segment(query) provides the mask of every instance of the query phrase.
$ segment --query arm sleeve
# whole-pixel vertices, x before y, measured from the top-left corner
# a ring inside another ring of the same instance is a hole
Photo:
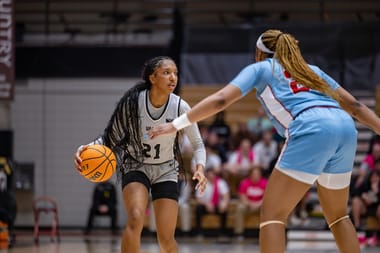
[[[206,158],[206,153],[205,149],[200,132],[196,123],[194,123],[189,126],[185,128],[184,127],[184,132],[187,136],[192,146],[194,151],[193,156],[196,164],[199,164],[204,166],[205,168]],[[185,113],[191,109],[189,105],[183,100],[181,100],[180,109],[180,114],[181,114]]]
[[[103,145],[104,143],[103,139],[100,135],[98,138],[97,136],[97,140],[96,138],[93,142],[88,143],[87,145],[92,145],[96,144]]]

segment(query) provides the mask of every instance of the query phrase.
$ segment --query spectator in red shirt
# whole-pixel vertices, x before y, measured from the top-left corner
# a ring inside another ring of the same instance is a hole
[[[356,173],[356,179],[354,179],[353,189],[351,191],[353,196],[354,195],[355,195],[357,190],[359,189],[367,177],[368,177],[369,173],[375,170],[375,161],[380,158],[380,142],[378,141],[373,143],[370,149],[370,153],[367,154],[364,158],[360,166],[360,167]]]
[[[262,173],[263,173],[262,169],[258,166],[251,167],[249,175],[244,179],[241,182],[238,189],[239,201],[238,205],[236,209],[235,220],[235,226],[234,231],[236,235],[242,235],[244,231],[244,222],[245,216],[253,213],[256,214],[260,212],[260,208],[262,203],[262,200],[267,183],[267,179],[263,177]]]

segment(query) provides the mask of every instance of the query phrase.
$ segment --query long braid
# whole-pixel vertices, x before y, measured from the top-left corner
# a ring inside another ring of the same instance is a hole
[[[340,96],[320,77],[310,68],[304,59],[301,53],[300,49],[298,45],[298,41],[290,34],[284,33],[278,30],[267,30],[264,34],[263,32],[262,40],[266,47],[272,51],[275,51],[274,56],[295,81],[311,89],[317,90],[331,97],[337,101],[341,102]]]
[[[138,98],[141,91],[146,89],[150,87],[150,85],[142,81],[127,91],[120,100],[117,105],[109,121],[107,126],[104,131],[103,138],[104,143],[112,149],[119,149],[128,152],[128,146],[131,146],[134,152],[133,157],[137,158],[141,158],[142,150],[142,146],[140,138],[140,120],[138,116]]]

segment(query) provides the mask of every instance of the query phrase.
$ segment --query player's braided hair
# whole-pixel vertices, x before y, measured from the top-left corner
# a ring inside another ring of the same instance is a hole
[[[140,127],[141,125],[138,104],[139,93],[144,90],[151,90],[151,83],[149,77],[159,67],[160,67],[164,60],[170,60],[174,62],[170,57],[164,56],[159,56],[146,61],[143,67],[141,76],[142,80],[137,83],[125,93],[118,103],[110,119],[102,137],[105,145],[111,148],[118,156],[118,163],[119,165],[123,164],[128,168],[133,165],[140,164],[143,162],[143,147],[141,141]],[[183,172],[182,159],[178,141],[178,135],[177,133],[174,146],[174,152],[175,158],[179,164],[180,172]],[[119,166],[120,170],[123,170],[123,166]]]
[[[301,53],[300,49],[298,45],[298,41],[291,35],[287,33],[284,33],[279,30],[266,30],[262,35],[262,41],[265,46],[269,49],[274,52],[274,56],[295,81],[311,89],[317,90],[331,97],[337,101],[341,102],[340,96],[320,77],[310,68],[304,59]]]

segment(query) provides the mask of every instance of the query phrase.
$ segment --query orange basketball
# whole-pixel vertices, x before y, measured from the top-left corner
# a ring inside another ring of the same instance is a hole
[[[80,156],[82,160],[81,165],[82,170],[80,173],[87,179],[93,182],[101,182],[106,181],[111,178],[115,171],[116,171],[116,167],[117,163],[115,155],[110,148],[104,145],[94,144],[96,145],[90,145],[86,150],[82,151]]]

